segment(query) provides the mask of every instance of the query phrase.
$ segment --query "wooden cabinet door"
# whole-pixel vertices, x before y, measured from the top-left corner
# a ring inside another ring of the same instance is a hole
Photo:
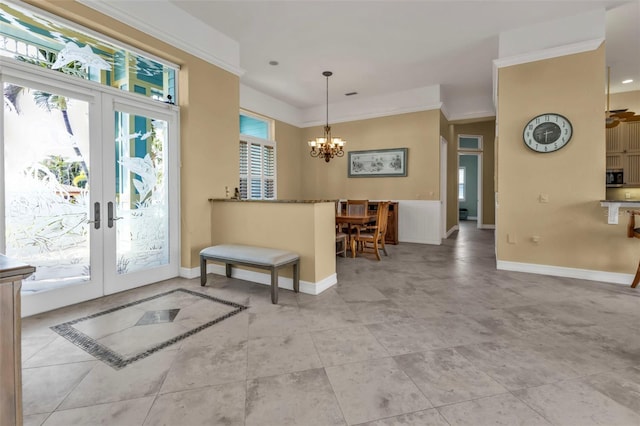
[[[626,163],[624,169],[624,179],[626,185],[640,185],[640,153],[628,153],[625,160]]]
[[[626,126],[620,125],[612,128],[606,129],[606,150],[607,154],[612,153],[621,153],[626,150],[627,134],[625,127]]]

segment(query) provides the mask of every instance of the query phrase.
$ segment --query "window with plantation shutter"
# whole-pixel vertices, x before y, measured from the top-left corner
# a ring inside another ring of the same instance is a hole
[[[245,111],[240,112],[240,163],[239,167],[240,175],[239,190],[241,199],[276,199],[277,195],[276,176],[276,144],[273,140],[273,120]]]
[[[242,139],[240,143],[240,185],[239,190],[241,199],[276,199],[275,148],[274,142],[242,135]]]

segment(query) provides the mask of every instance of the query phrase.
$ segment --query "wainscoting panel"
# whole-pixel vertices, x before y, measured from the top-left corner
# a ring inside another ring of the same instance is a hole
[[[441,205],[439,200],[398,200],[399,205],[398,230],[400,242],[405,242],[441,245],[440,230],[440,225]]]

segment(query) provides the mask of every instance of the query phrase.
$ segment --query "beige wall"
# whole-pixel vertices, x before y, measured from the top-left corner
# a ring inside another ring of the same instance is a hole
[[[495,136],[495,118],[488,121],[460,124],[454,124],[454,130],[455,136],[452,145],[457,151],[458,139],[459,135],[469,135],[482,136],[483,140],[482,171],[482,181],[483,185],[482,192],[482,219],[484,225],[495,224],[495,209],[494,166],[495,146],[494,148]],[[457,174],[453,178],[457,183]],[[457,186],[454,189],[457,196]]]
[[[180,65],[179,82],[179,104],[181,108],[181,176],[181,265],[188,268],[197,267],[199,263],[198,253],[202,248],[210,245],[211,225],[208,197],[224,198],[226,185],[233,190],[238,184],[239,94],[239,78],[236,76],[145,34],[82,5],[71,1],[29,0],[27,2],[62,17]]]
[[[307,144],[302,135],[302,129],[276,120],[275,125],[275,135],[277,155],[277,195],[278,199],[303,199],[302,184],[300,177],[302,174],[302,166],[301,157],[308,155],[306,151]]]
[[[348,178],[347,169],[348,154],[341,158],[334,158],[328,163],[309,155],[306,143],[301,156],[302,196],[307,199],[346,199],[439,200],[439,156],[440,110],[431,110],[379,118],[332,124],[332,135],[347,140],[345,151],[397,148],[404,147],[408,148],[408,177],[360,178]],[[323,135],[323,128],[319,126],[302,129],[303,142]]]
[[[603,47],[594,51],[499,69],[499,116],[498,168],[497,251],[499,260],[593,270],[632,273],[637,263],[638,242],[625,237],[625,218],[617,225],[607,225],[606,210],[598,205],[605,193],[604,173],[605,167],[605,131],[602,107],[604,98],[603,85],[605,78],[605,53]],[[529,150],[522,141],[522,129],[531,118],[545,112],[555,112],[565,115],[573,124],[573,136],[568,145],[556,153],[540,154]],[[549,203],[539,203],[540,194],[548,195]],[[535,235],[541,236],[537,245],[530,238]],[[508,234],[515,239],[515,243],[506,242]]]

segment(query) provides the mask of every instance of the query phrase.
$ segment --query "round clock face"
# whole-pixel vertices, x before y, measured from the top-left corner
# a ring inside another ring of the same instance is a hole
[[[525,127],[523,133],[523,138],[526,145],[531,149],[537,152],[545,153],[557,151],[566,145],[572,137],[572,126],[568,119],[560,114],[550,113],[546,113],[533,118]]]

